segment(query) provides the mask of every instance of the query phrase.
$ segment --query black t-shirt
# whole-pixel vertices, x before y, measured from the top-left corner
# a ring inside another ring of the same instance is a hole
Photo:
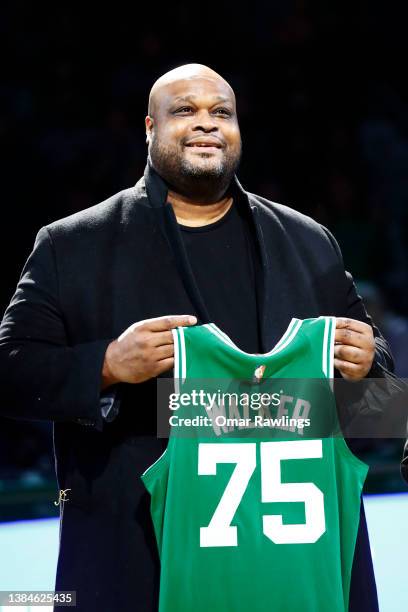
[[[259,271],[259,261],[253,236],[250,230],[246,216],[239,204],[235,201],[224,216],[215,222],[201,227],[190,227],[179,224],[187,253],[197,285],[212,321],[233,340],[241,350],[251,353],[260,353],[260,344],[256,284]]]

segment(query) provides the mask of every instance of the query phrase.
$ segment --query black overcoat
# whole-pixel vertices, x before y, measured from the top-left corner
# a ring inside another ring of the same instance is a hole
[[[77,612],[142,612],[156,609],[159,564],[149,513],[149,499],[140,480],[141,473],[162,453],[165,442],[155,438],[155,379],[136,385],[118,385],[119,414],[110,424],[103,421],[100,406],[101,371],[107,344],[136,321],[167,314],[196,314],[200,324],[209,318],[190,269],[173,209],[167,201],[165,184],[148,163],[144,176],[135,186],[118,193],[103,202],[41,228],[0,328],[0,381],[2,392],[1,414],[19,419],[52,420],[58,489],[70,489],[61,508],[60,543],[56,589],[77,591]],[[244,201],[262,264],[260,317],[263,353],[269,351],[283,333],[292,317],[307,318],[322,315],[346,316],[371,323],[349,274],[345,272],[339,246],[327,230],[307,216],[243,190],[235,177],[230,189]],[[375,589],[365,521],[362,511],[353,572],[350,610],[376,610]],[[376,364],[393,368],[388,346],[376,327]]]

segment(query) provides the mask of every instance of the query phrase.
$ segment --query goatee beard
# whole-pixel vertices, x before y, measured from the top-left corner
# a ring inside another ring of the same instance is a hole
[[[165,181],[171,190],[188,198],[193,201],[211,203],[217,202],[224,196],[239,165],[241,154],[241,149],[237,157],[226,156],[215,165],[206,167],[206,165],[195,164],[165,147],[159,146],[152,141],[149,152],[149,159],[154,168]],[[211,154],[203,153],[200,155],[210,158]]]

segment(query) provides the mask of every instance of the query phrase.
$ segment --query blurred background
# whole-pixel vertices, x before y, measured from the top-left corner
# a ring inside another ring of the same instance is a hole
[[[0,309],[3,315],[40,226],[96,203],[135,183],[143,173],[146,157],[144,126],[149,88],[161,74],[181,64],[192,62],[206,63],[228,79],[235,89],[244,148],[239,176],[244,188],[302,211],[328,227],[341,245],[347,270],[351,270],[370,313],[392,346],[398,376],[408,377],[408,98],[408,87],[403,59],[407,57],[406,22],[398,5],[381,2],[354,2],[287,0],[262,2],[255,0],[240,7],[231,2],[201,5],[179,2],[132,7],[58,3],[50,5],[19,0],[1,5],[2,66],[0,119],[2,187],[2,217]],[[53,461],[51,424],[0,419],[0,521],[58,516],[60,510],[52,503],[57,495]],[[407,491],[398,471],[404,440],[394,438],[373,451],[368,440],[361,444],[372,466],[365,493]]]

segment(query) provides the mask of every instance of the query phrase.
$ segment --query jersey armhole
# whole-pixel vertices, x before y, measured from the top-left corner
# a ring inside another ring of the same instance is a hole
[[[157,460],[146,469],[141,476],[141,478],[145,486],[149,493],[152,493],[153,487],[154,489],[154,484],[158,479],[165,469],[167,470],[169,451],[170,439],[169,439],[167,447]]]
[[[356,456],[349,447],[346,441],[343,437],[337,437],[337,445],[341,453],[342,453],[346,460],[348,460],[360,470],[365,479],[369,469],[369,465]]]

